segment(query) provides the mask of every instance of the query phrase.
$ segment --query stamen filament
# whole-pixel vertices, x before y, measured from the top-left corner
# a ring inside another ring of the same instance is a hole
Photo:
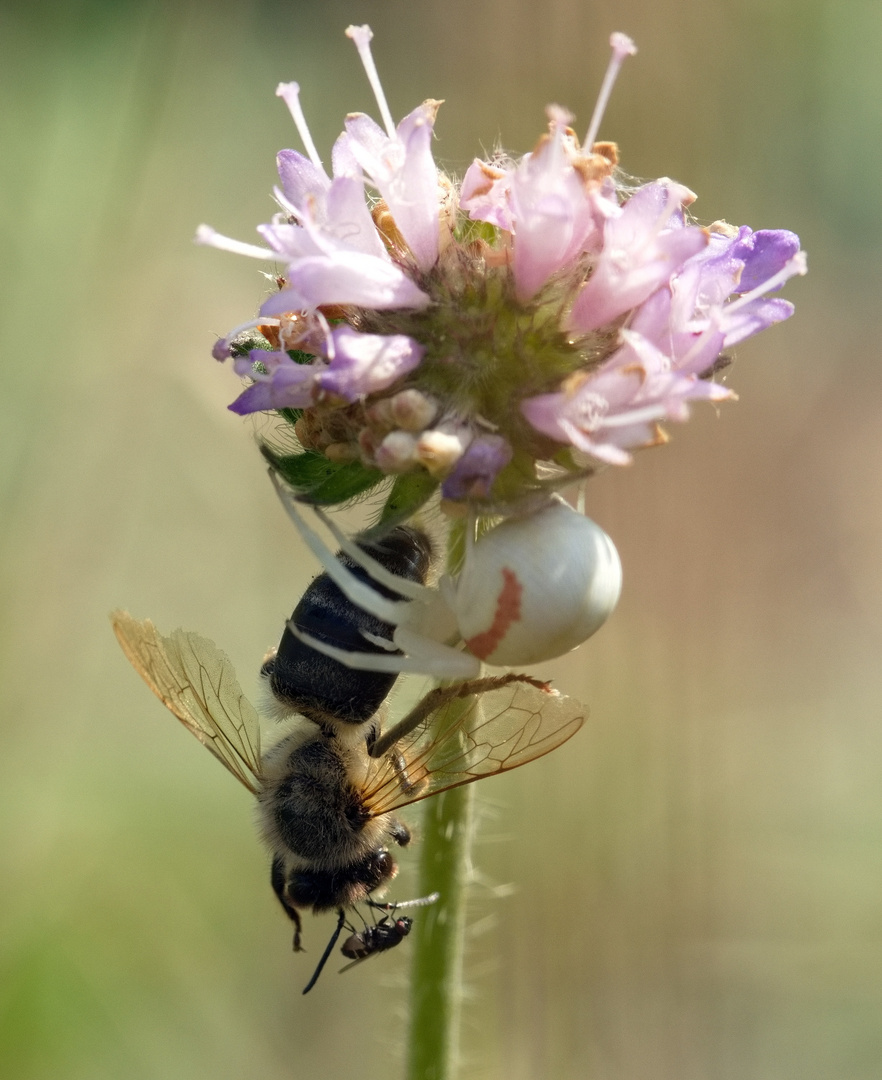
[[[572,114],[555,104],[547,106],[546,114],[551,127],[552,141],[551,164],[553,170],[558,169],[563,153],[563,132],[573,119]]]
[[[585,151],[590,152],[598,134],[599,128],[615,82],[624,60],[627,56],[636,54],[637,48],[633,41],[626,35],[616,31],[610,38],[610,45],[613,51],[592,116],[588,131],[583,144]]]
[[[604,417],[604,426],[608,428],[626,427],[634,424],[643,423],[664,418],[666,410],[662,404],[652,404],[633,409],[620,414],[612,414]]]
[[[288,107],[308,155],[313,164],[324,171],[324,167],[311,136],[299,99],[299,84],[295,82],[281,83],[277,86],[276,95],[282,97]]]
[[[346,31],[346,35],[355,43],[379,108],[384,125],[390,138],[396,138],[396,128],[381,85],[369,44],[373,34],[369,26],[365,24],[361,26],[349,26]]]
[[[211,246],[237,254],[263,259],[278,260],[278,254],[269,249],[250,244],[227,237],[219,233],[211,227],[202,223],[197,229],[195,237],[195,242],[202,245]]]

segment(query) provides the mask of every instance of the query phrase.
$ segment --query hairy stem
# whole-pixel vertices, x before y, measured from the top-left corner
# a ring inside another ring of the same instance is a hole
[[[445,792],[427,800],[421,840],[420,895],[439,892],[439,901],[424,910],[416,928],[412,967],[410,1033],[407,1080],[451,1080],[456,1070],[462,985],[465,890],[471,840],[472,784]]]

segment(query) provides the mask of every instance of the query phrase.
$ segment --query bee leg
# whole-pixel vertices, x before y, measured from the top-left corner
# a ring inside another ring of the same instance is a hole
[[[293,951],[297,952],[304,951],[301,942],[302,925],[299,913],[291,904],[287,896],[286,887],[286,882],[283,863],[281,859],[277,858],[273,860],[271,871],[271,885],[285,912],[294,924]]]
[[[301,936],[302,926],[300,917],[298,912],[292,909],[290,914],[295,926],[292,948],[294,952],[304,951],[301,942]]]
[[[321,958],[312,977],[303,991],[304,995],[310,991],[317,981],[345,925],[345,911],[341,907],[338,911],[338,920],[337,925]]]

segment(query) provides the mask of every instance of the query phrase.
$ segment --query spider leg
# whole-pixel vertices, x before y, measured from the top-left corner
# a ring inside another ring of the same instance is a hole
[[[316,651],[332,658],[347,667],[366,671],[426,674],[448,679],[466,679],[474,677],[480,669],[480,662],[472,655],[412,633],[400,633],[405,629],[401,626],[395,631],[394,640],[397,646],[415,655],[388,655],[353,652],[338,648],[321,641],[299,629],[293,622],[289,621],[286,626],[297,639]]]
[[[315,514],[329,530],[340,547],[349,557],[366,571],[374,581],[412,600],[426,603],[432,599],[433,591],[430,587],[404,579],[391,572],[350,538],[318,507],[313,507]]]
[[[395,601],[385,598],[374,589],[357,578],[339,561],[316,533],[293,508],[294,501],[280,485],[272,472],[272,478],[281,499],[304,541],[322,565],[329,576],[349,600],[364,610],[385,622],[397,625],[405,618],[410,601]],[[395,591],[402,592],[401,579],[393,575]],[[363,558],[365,553],[360,553],[359,558]]]
[[[318,535],[306,522],[297,508],[294,496],[280,482],[271,469],[270,476],[281,502],[297,528],[302,538],[335,583],[353,603],[384,621],[397,625],[403,619],[411,600],[428,602],[435,596],[434,590],[403,578],[389,571],[347,537],[320,511],[316,511],[339,543],[343,551],[368,573],[372,579],[409,599],[402,601],[389,600],[360,580],[344,567]]]

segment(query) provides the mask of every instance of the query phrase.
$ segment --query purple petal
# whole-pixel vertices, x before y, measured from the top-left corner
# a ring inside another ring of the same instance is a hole
[[[737,309],[725,318],[724,326],[726,331],[723,347],[729,348],[758,332],[778,322],[786,320],[794,313],[794,305],[788,301],[778,298],[759,298]]]
[[[567,443],[604,461],[621,464],[630,460],[628,449],[650,444],[656,440],[655,424],[661,419],[682,420],[687,418],[689,400],[719,400],[731,396],[731,392],[718,384],[675,370],[673,361],[649,341],[633,331],[622,331],[623,345],[599,370],[577,383],[572,382],[562,391],[526,399],[521,405],[521,411],[532,426],[557,441]]]
[[[362,334],[348,327],[338,327],[333,332],[335,356],[318,380],[322,390],[351,402],[388,387],[420,364],[425,348],[405,335],[382,335]]]
[[[510,201],[511,172],[499,169],[476,158],[468,169],[461,185],[459,208],[468,213],[471,220],[485,221],[497,227],[510,232],[513,228]]]
[[[256,380],[227,408],[241,415],[261,411],[285,408],[304,408],[314,403],[314,388],[325,367],[319,359],[310,364],[298,364],[284,352],[269,352],[261,350],[252,350],[247,358],[241,357],[236,360],[235,367],[236,373]],[[259,363],[266,368],[266,372],[254,372],[254,363]]]
[[[581,178],[564,152],[560,131],[557,127],[553,136],[519,166],[511,180],[511,199],[514,234],[514,273],[518,298],[523,301],[532,297],[549,277],[585,248],[588,238],[596,229],[592,201]]]
[[[284,195],[292,205],[298,208],[303,206],[309,198],[322,198],[329,189],[331,182],[323,170],[318,168],[307,158],[295,151],[283,148],[277,155],[277,167]]]
[[[733,252],[736,257],[744,261],[745,265],[738,290],[741,294],[758,287],[781,270],[788,261],[799,250],[800,242],[797,235],[787,230],[760,230],[736,241]]]
[[[389,256],[378,233],[366,203],[363,181],[349,177],[341,177],[334,180],[328,193],[326,208],[325,233],[347,248],[380,258],[388,262]]]
[[[513,456],[512,448],[503,437],[496,435],[482,435],[473,440],[466,449],[450,474],[443,482],[441,490],[442,497],[456,500],[488,497],[497,474],[510,462]]]
[[[682,226],[677,217],[679,207],[688,194],[686,189],[672,183],[645,185],[626,205],[619,215],[608,220],[604,229],[603,247],[593,273],[574,303],[570,317],[570,327],[580,332],[595,329],[640,304],[661,286],[691,257],[707,247],[707,236],[702,229]]]
[[[371,179],[386,202],[398,228],[414,255],[420,269],[429,269],[437,261],[439,246],[439,207],[438,176],[431,152],[431,142],[435,110],[434,106],[422,105],[405,117],[398,126],[395,139],[391,138],[372,120],[363,114],[351,114],[346,121],[346,131],[350,138],[349,148],[353,156]]]
[[[326,305],[355,305],[382,310],[400,308],[422,308],[430,302],[428,296],[420,290],[404,272],[383,259],[357,252],[336,252],[329,254],[302,258],[291,264],[287,274],[290,289],[303,301],[298,308],[285,308],[284,310],[306,309]],[[282,311],[279,298],[283,294],[277,294],[263,305],[261,313],[265,315]]]

